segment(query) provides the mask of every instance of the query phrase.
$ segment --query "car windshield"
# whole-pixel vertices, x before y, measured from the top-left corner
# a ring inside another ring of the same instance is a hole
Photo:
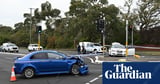
[[[94,46],[101,46],[101,44],[95,43]]]
[[[39,44],[35,44],[31,46],[37,47],[38,45]]]
[[[93,47],[95,45],[91,43],[92,44],[87,44],[88,47]]]
[[[11,45],[7,45],[10,46],[17,46],[14,44],[9,44]]]
[[[120,44],[116,44],[112,45],[112,48],[125,48],[125,46]]]

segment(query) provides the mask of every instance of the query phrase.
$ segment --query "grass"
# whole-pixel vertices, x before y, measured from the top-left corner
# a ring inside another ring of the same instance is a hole
[[[136,54],[140,55],[153,56],[160,56],[160,51],[136,51]]]

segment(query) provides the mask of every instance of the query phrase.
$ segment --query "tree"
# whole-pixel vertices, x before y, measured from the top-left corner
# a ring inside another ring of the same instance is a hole
[[[68,42],[68,44],[72,43],[72,45],[75,40],[76,42],[83,41],[87,41],[100,42],[101,40],[101,33],[97,32],[96,27],[95,21],[99,18],[99,16],[103,14],[103,18],[104,16],[106,19],[105,27],[107,31],[106,30],[107,39],[107,43],[109,42],[123,40],[119,38],[113,38],[118,35],[118,36],[122,36],[123,39],[123,32],[124,28],[120,25],[122,24],[117,17],[118,13],[119,13],[119,9],[113,5],[108,5],[107,3],[109,2],[106,0],[72,0],[71,3],[70,9],[67,14],[66,18],[61,21],[63,24],[56,29],[56,35],[62,36],[65,38],[71,39],[69,40],[65,40],[65,43]],[[107,36],[110,35],[111,37]],[[59,31],[59,35],[58,33]],[[60,43],[59,41],[58,43]],[[113,32],[110,32],[111,31]]]
[[[34,14],[34,17],[37,23],[43,21],[45,21],[46,27],[48,29],[44,30],[45,31],[41,33],[41,37],[44,37],[42,42],[40,43],[45,43],[41,45],[43,45],[49,47],[47,48],[52,48],[50,47],[54,48],[56,46],[49,46],[51,45],[55,45],[54,41],[55,41],[53,38],[55,38],[54,33],[55,30],[57,26],[59,19],[61,19],[60,14],[60,10],[55,8],[56,9],[53,9],[51,3],[47,1],[46,2],[41,4],[41,8],[40,12],[39,9],[36,9],[34,12],[35,16]],[[54,40],[49,40],[47,39],[52,39]]]
[[[11,42],[10,34],[11,36],[13,32],[13,29],[11,27],[5,26],[1,26],[0,29],[0,44],[4,43],[5,42],[9,42],[10,41]]]
[[[52,5],[47,1],[46,2],[41,4],[41,13],[40,11],[41,20],[45,20],[46,21],[46,25],[48,29],[53,29],[53,26],[55,21],[57,17],[61,17],[59,16],[60,14],[60,10],[58,9],[52,9]],[[37,14],[38,16],[38,13]]]
[[[138,16],[138,22],[140,26],[140,31],[147,30],[154,27],[160,23],[160,18],[159,20],[160,12],[160,4],[159,0],[139,0],[138,3],[139,9],[137,10]]]
[[[149,38],[146,40],[146,36],[147,37],[151,36],[149,35],[151,34],[144,32],[147,31],[159,25],[160,21],[159,16],[160,18],[160,1],[158,0],[138,0],[138,4],[137,2],[138,7],[135,11],[135,14],[137,14],[137,20],[135,20],[139,28],[139,42],[142,44],[146,43],[151,39]]]

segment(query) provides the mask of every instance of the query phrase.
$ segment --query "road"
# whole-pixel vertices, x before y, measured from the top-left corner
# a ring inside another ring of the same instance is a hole
[[[85,61],[88,65],[90,70],[88,75],[79,75],[63,74],[51,75],[47,75],[37,76],[31,79],[26,79],[18,75],[16,75],[17,79],[18,80],[14,82],[10,82],[11,70],[11,69],[13,65],[14,60],[12,60],[16,57],[23,56],[28,53],[30,53],[27,50],[23,49],[18,53],[8,53],[0,52],[0,84],[37,84],[35,83],[40,84],[102,84],[102,64],[92,63],[90,62],[93,61],[94,61],[96,55],[97,56],[99,55],[91,54],[86,54],[81,56],[85,59]],[[143,61],[159,61],[160,59],[160,57],[158,56],[142,56],[142,58],[138,59],[136,59],[132,57],[127,57],[130,61],[136,61],[134,60]],[[106,60],[104,61],[117,61],[118,59],[122,59],[126,57],[113,57],[106,56],[105,58]],[[74,51],[63,51],[64,53],[72,55],[77,53]]]
[[[14,60],[12,60],[16,57],[22,56],[26,55],[22,52],[18,53],[8,53],[0,52],[0,76],[1,74],[0,79],[0,84],[37,84],[35,83],[40,84],[76,84],[74,83],[79,84],[91,84],[89,83],[96,84],[102,84],[102,73],[101,75],[102,71],[101,68],[102,68],[101,64],[93,64],[89,62],[91,60],[89,60],[84,57],[85,61],[89,66],[89,70],[90,70],[88,75],[79,75],[63,74],[51,75],[47,75],[37,76],[32,79],[26,79],[19,75],[16,75],[17,81],[13,82],[10,82],[11,70],[11,69],[13,65]],[[72,54],[74,53],[68,52]]]

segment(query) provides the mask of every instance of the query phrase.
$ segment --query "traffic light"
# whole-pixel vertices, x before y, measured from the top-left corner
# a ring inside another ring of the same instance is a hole
[[[42,27],[41,26],[37,26],[37,29],[36,29],[38,33],[41,33],[42,31]]]
[[[98,28],[100,28],[99,21],[99,19],[97,19],[96,22],[97,31],[102,31]]]
[[[104,20],[102,19],[97,19],[96,23],[97,29],[97,30],[101,32],[104,28],[105,24]]]
[[[100,29],[103,29],[104,27],[104,20],[102,19],[99,20]]]
[[[132,24],[131,26],[130,24],[128,27],[128,32],[132,32],[133,28]]]

